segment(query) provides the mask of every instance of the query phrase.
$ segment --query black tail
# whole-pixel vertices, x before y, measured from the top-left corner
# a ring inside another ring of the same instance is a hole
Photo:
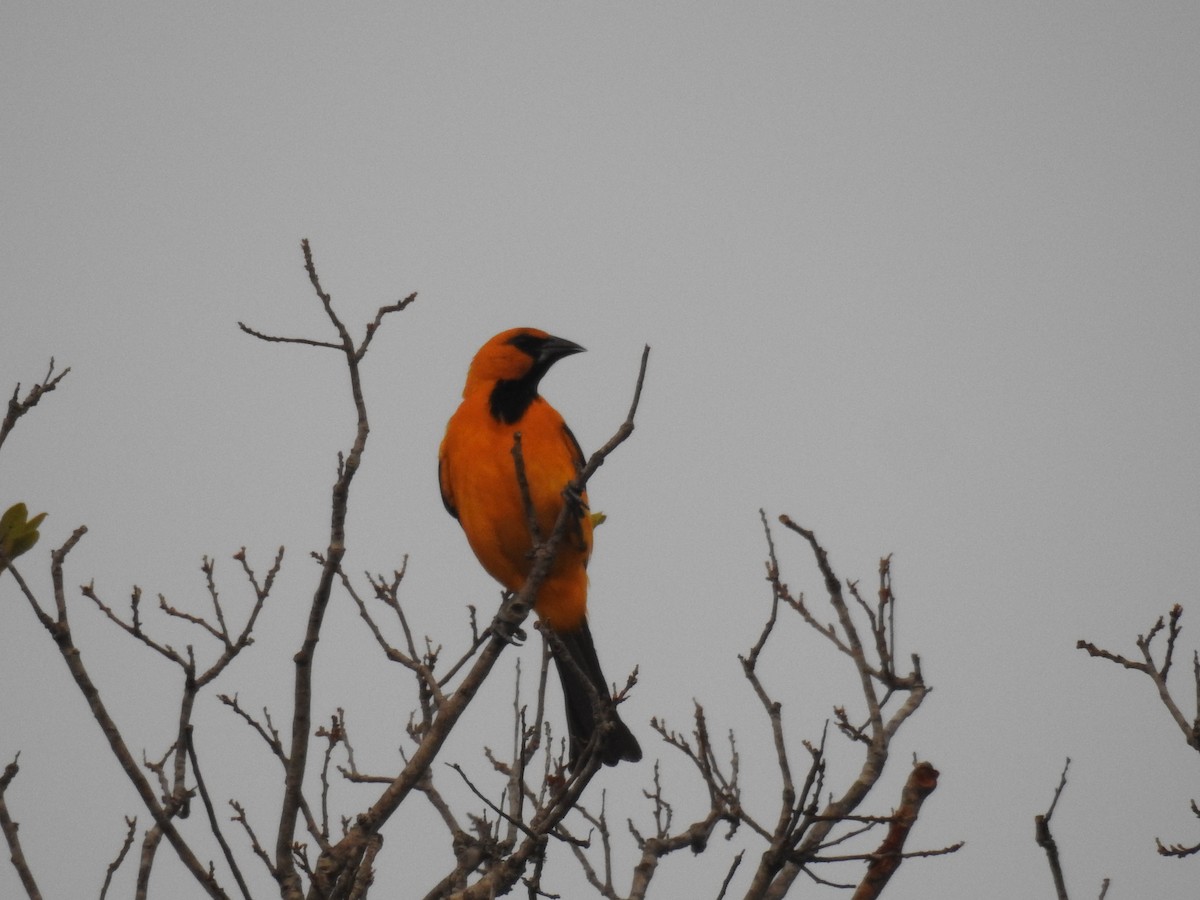
[[[599,700],[606,708],[611,724],[596,752],[603,764],[611,766],[621,761],[639,761],[642,757],[642,751],[636,739],[619,717],[612,703],[607,681],[603,675],[586,620],[579,629],[567,632],[554,632],[569,659],[562,659],[556,651],[554,655],[563,690],[570,747],[569,767],[573,768],[596,730],[599,711],[593,708],[593,700],[587,682],[591,684]]]

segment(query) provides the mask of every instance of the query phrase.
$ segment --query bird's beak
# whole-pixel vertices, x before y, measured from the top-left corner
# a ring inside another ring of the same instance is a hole
[[[566,339],[550,335],[544,342],[538,353],[539,361],[548,365],[564,357],[585,351],[585,347]]]

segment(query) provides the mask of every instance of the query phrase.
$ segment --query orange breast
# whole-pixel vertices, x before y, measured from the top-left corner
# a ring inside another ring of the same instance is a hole
[[[484,568],[508,590],[520,590],[531,569],[532,540],[512,454],[515,433],[520,431],[527,480],[542,539],[550,536],[563,504],[562,490],[575,476],[575,449],[559,413],[538,397],[518,423],[510,425],[495,420],[488,409],[486,392],[469,393],[451,419],[441,449],[443,491],[454,506],[469,543]],[[557,631],[578,628],[586,614],[587,566],[592,539],[590,518],[585,514],[571,528],[560,545],[552,570],[540,589],[534,607],[540,618]]]

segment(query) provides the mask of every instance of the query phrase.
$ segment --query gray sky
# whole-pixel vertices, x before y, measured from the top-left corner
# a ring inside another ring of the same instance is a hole
[[[333,354],[261,344],[238,333],[236,321],[287,334],[326,335],[300,263],[299,238],[311,238],[324,284],[352,324],[415,289],[421,299],[380,333],[365,366],[373,429],[349,524],[349,570],[390,570],[411,554],[405,596],[419,628],[450,644],[463,639],[465,603],[491,609],[498,595],[437,498],[435,451],[473,351],[496,330],[528,323],[580,342],[591,352],[559,365],[542,386],[590,450],[624,417],[642,343],[654,348],[637,434],[592,481],[593,504],[607,513],[592,565],[592,624],[611,679],[639,664],[642,680],[625,710],[686,818],[696,781],[647,728],[651,715],[687,729],[696,697],[716,730],[737,729],[751,803],[766,814],[777,793],[764,718],[735,660],[754,640],[768,607],[759,506],[817,529],[839,574],[871,585],[878,557],[893,551],[902,652],[919,652],[934,693],[895,742],[891,769],[868,813],[892,808],[914,751],[943,772],[912,839],[914,848],[968,841],[956,857],[905,863],[889,898],[1049,896],[1052,888],[1031,820],[1047,806],[1065,756],[1074,763],[1054,824],[1074,895],[1094,897],[1107,874],[1112,898],[1194,896],[1198,862],[1158,859],[1152,840],[1200,841],[1188,799],[1200,795],[1197,763],[1145,680],[1073,649],[1081,636],[1122,652],[1176,601],[1185,604],[1185,655],[1200,636],[1193,558],[1200,543],[1200,362],[1200,70],[1195,3],[699,5],[74,5],[17,1],[0,10],[0,260],[4,275],[0,381],[34,382],[52,355],[74,369],[63,387],[20,425],[0,456],[0,507],[19,499],[51,514],[24,571],[47,596],[46,551],[87,523],[66,577],[120,604],[132,584],[201,610],[200,555],[214,555],[226,604],[248,603],[230,556],[242,545],[261,570],[281,543],[290,555],[254,647],[216,686],[286,720],[290,665],[316,569],[335,454],[351,437],[345,378]],[[0,758],[21,751],[22,774],[7,795],[46,896],[92,896],[137,805],[52,648],[7,579],[0,579]],[[340,600],[321,648],[317,717],[344,705],[364,769],[390,770],[409,702],[408,680],[383,662],[347,600]],[[169,742],[176,673],[118,637],[77,597],[76,638],[133,746],[158,756]],[[797,752],[838,703],[857,704],[852,671],[810,632],[788,622],[767,668]],[[258,740],[209,696],[198,715],[214,793],[258,803],[257,829],[268,834],[277,771]],[[409,872],[422,891],[449,866],[448,842],[423,813],[389,829],[381,885]],[[661,896],[714,895],[733,849],[717,840],[706,855],[667,865]],[[650,762],[601,774],[612,820],[647,823]],[[474,745],[507,746],[506,719],[478,708],[449,752],[484,776]],[[817,598],[821,582],[803,546],[777,531],[786,581]],[[857,750],[834,740],[831,785],[858,763]],[[164,849],[158,894],[174,896],[179,869]],[[508,703],[511,659],[480,703]],[[0,896],[19,889],[12,871],[0,866]],[[343,811],[357,810],[367,793],[345,789]],[[554,885],[572,894],[569,861]],[[1188,658],[1176,672],[1185,708]]]

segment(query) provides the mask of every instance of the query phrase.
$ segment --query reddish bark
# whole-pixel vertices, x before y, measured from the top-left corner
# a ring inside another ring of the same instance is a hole
[[[901,803],[892,820],[888,833],[869,862],[867,872],[851,900],[873,900],[881,895],[884,888],[901,863],[904,844],[918,817],[920,808],[925,798],[935,790],[939,773],[929,762],[918,762],[914,767],[902,792]]]

